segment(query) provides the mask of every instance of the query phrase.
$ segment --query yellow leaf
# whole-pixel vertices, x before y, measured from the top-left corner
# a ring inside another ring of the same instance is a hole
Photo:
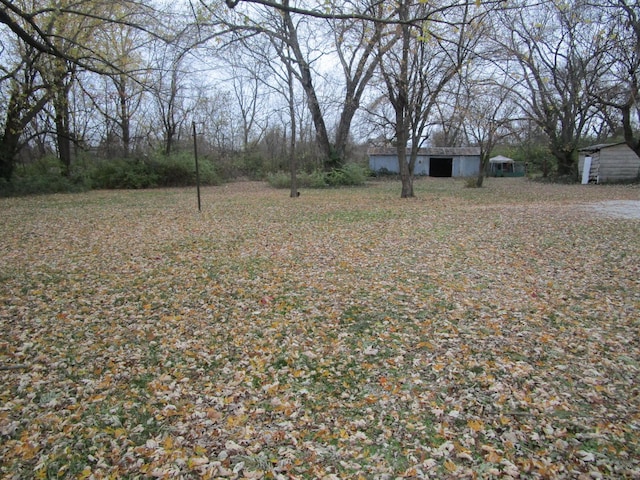
[[[481,431],[484,427],[484,423],[478,420],[468,420],[467,425],[472,431],[476,432]]]
[[[502,457],[494,450],[493,450],[488,453],[488,454],[486,458],[487,461],[491,463],[499,463],[502,461]]]
[[[245,424],[248,417],[247,415],[242,414],[236,416],[232,415],[228,417],[227,421],[227,425],[230,427],[235,427]]]
[[[444,464],[445,469],[450,472],[455,472],[457,469],[457,467],[454,462],[450,461],[452,460],[446,460]]]
[[[88,478],[90,475],[91,477],[92,472],[91,468],[88,466],[86,466],[80,473],[77,478],[81,480]]]
[[[206,457],[190,457],[188,461],[188,467],[191,469],[195,468],[199,466],[205,465],[209,463],[209,459]]]

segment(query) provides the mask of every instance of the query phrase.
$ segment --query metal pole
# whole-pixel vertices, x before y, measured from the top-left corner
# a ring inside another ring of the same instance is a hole
[[[197,196],[198,207],[198,211],[201,212],[201,203],[200,186],[199,169],[197,149],[197,141],[196,124],[193,120],[192,124],[194,147],[195,166],[196,172]]]

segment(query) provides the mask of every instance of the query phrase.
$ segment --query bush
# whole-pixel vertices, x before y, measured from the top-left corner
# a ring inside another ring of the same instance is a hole
[[[120,159],[96,161],[81,158],[75,162],[70,177],[63,177],[58,159],[51,156],[34,161],[17,169],[10,183],[0,179],[0,196],[6,196],[85,191],[91,189],[137,189],[159,187],[189,186],[196,184],[195,163],[192,154],[182,153],[167,157],[160,154],[149,159]],[[199,161],[199,175],[201,185],[216,185],[222,182],[211,160],[204,159]]]
[[[266,179],[268,184],[273,188],[282,189],[290,188],[291,184],[291,177],[289,173],[283,172],[272,173],[268,174]],[[300,182],[300,178],[298,178],[299,184]]]
[[[329,185],[326,176],[328,174],[319,170],[314,170],[311,174],[307,174],[303,176],[301,186],[304,186],[308,188],[312,188],[316,189],[321,188],[325,188]]]
[[[369,169],[354,163],[350,163],[343,166],[341,170],[343,177],[343,181],[342,185],[350,185],[354,186],[365,185],[367,178],[370,174]]]
[[[335,187],[347,184],[346,183],[346,176],[342,169],[333,169],[325,174],[325,183],[329,186]]]
[[[466,177],[465,180],[465,188],[478,188],[478,179],[477,175],[472,177]]]
[[[249,150],[243,154],[238,166],[239,173],[243,176],[245,176],[252,180],[259,180],[264,179],[264,160],[257,151]]]
[[[85,191],[91,188],[90,180],[83,171],[72,171],[71,175],[66,177],[61,174],[60,165],[58,159],[52,156],[47,156],[16,170],[10,183],[0,178],[0,196],[13,196],[56,193],[75,192]]]
[[[368,174],[368,170],[356,164],[347,164],[339,169],[335,169],[328,172],[316,170],[311,173],[300,173],[297,178],[299,187],[310,188],[322,188],[344,186],[357,186],[365,184]],[[275,188],[290,188],[291,184],[290,173],[285,172],[270,173],[267,177],[268,184]]]
[[[154,170],[158,176],[158,186],[169,187],[188,186],[195,185],[197,181],[195,169],[195,161],[192,155],[188,154],[180,154],[167,157],[160,156],[155,159],[152,164]],[[205,158],[199,158],[198,166],[200,183],[203,185],[215,185],[221,183],[217,175],[212,162]]]
[[[94,169],[91,176],[92,182],[92,187],[100,189],[137,189],[154,187],[158,186],[158,177],[149,163],[138,160],[129,160],[119,159],[102,162]]]
[[[114,160],[101,163],[92,173],[93,188],[114,189],[134,189],[160,187],[174,187],[196,185],[195,161],[192,156],[187,154],[178,154],[167,157],[160,155],[150,160]],[[213,185],[221,183],[211,162],[206,160],[199,160],[199,167],[200,184],[205,185]]]
[[[59,174],[54,174],[24,177],[20,176],[15,176],[10,184],[3,179],[0,179],[0,196],[15,196],[41,194],[62,193],[68,193],[85,191],[90,189],[90,184],[84,177],[64,177]]]

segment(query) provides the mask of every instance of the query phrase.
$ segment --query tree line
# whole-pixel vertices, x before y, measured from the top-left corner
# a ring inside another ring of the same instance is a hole
[[[639,105],[640,20],[638,0],[463,0],[353,0],[337,2],[321,0],[184,0],[168,4],[153,0],[0,0],[0,178],[11,183],[19,163],[55,153],[62,176],[72,176],[86,158],[106,163],[116,159],[140,159],[151,154],[168,157],[190,147],[190,126],[195,123],[202,149],[239,174],[288,169],[291,173],[291,195],[295,195],[298,169],[339,169],[352,159],[357,144],[390,145],[397,149],[403,197],[413,197],[413,169],[421,146],[479,146],[484,167],[497,144],[545,145],[552,159],[554,174],[574,175],[577,149],[586,141],[622,140],[640,156]]]

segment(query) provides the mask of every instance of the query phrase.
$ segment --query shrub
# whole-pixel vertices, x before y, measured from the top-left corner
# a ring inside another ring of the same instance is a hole
[[[239,163],[238,168],[240,174],[247,177],[252,180],[259,180],[264,179],[264,160],[258,152],[253,150],[250,150],[244,153]]]
[[[314,188],[322,188],[344,186],[351,186],[364,185],[368,174],[368,170],[356,164],[347,164],[339,169],[335,169],[328,172],[324,172],[320,170],[316,170],[311,173],[300,173],[297,178],[299,187]],[[291,182],[290,173],[286,172],[271,173],[267,177],[267,181],[269,185],[275,188],[290,188]]]
[[[96,167],[91,175],[93,188],[102,189],[137,189],[154,187],[158,186],[158,177],[149,163],[138,160],[130,160],[119,159],[102,162]]]
[[[166,187],[188,186],[196,184],[195,160],[191,154],[183,153],[170,156],[159,156],[155,158],[152,165],[154,170],[158,177],[158,185]],[[214,167],[211,161],[205,158],[200,158],[198,163],[199,177],[201,185],[215,185],[221,183],[217,175]]]
[[[290,188],[291,184],[291,177],[289,173],[283,172],[272,173],[268,174],[266,179],[268,183],[271,187],[279,189],[283,189]],[[298,178],[300,184],[300,178]]]
[[[346,177],[342,169],[333,169],[325,174],[325,181],[328,186],[336,187],[346,184]]]
[[[53,156],[47,156],[30,163],[15,171],[14,175],[10,183],[0,178],[0,196],[14,196],[40,194],[74,192],[85,191],[91,188],[90,181],[83,170],[72,171],[70,176],[66,177],[62,175],[59,162],[57,158]]]
[[[478,179],[477,175],[472,177],[466,177],[465,180],[465,187],[468,188],[478,188]]]
[[[319,170],[314,170],[311,174],[307,174],[303,176],[303,180],[300,185],[310,188],[327,188],[328,184],[326,176],[327,174]]]
[[[39,194],[62,193],[68,193],[85,191],[90,189],[90,184],[85,178],[80,176],[64,177],[58,173],[53,174],[23,177],[25,176],[15,176],[10,183],[3,179],[0,179],[0,196],[17,196]]]
[[[158,187],[174,187],[196,185],[195,161],[190,154],[178,154],[167,157],[160,154],[150,160],[126,160],[122,159],[103,162],[94,169],[92,176],[94,188],[115,189],[134,189]],[[212,163],[205,159],[199,161],[199,176],[201,185],[213,185],[221,183]]]
[[[349,163],[342,166],[341,170],[343,177],[343,181],[342,185],[351,185],[355,186],[364,185],[368,176],[370,175],[369,169],[354,163]]]

